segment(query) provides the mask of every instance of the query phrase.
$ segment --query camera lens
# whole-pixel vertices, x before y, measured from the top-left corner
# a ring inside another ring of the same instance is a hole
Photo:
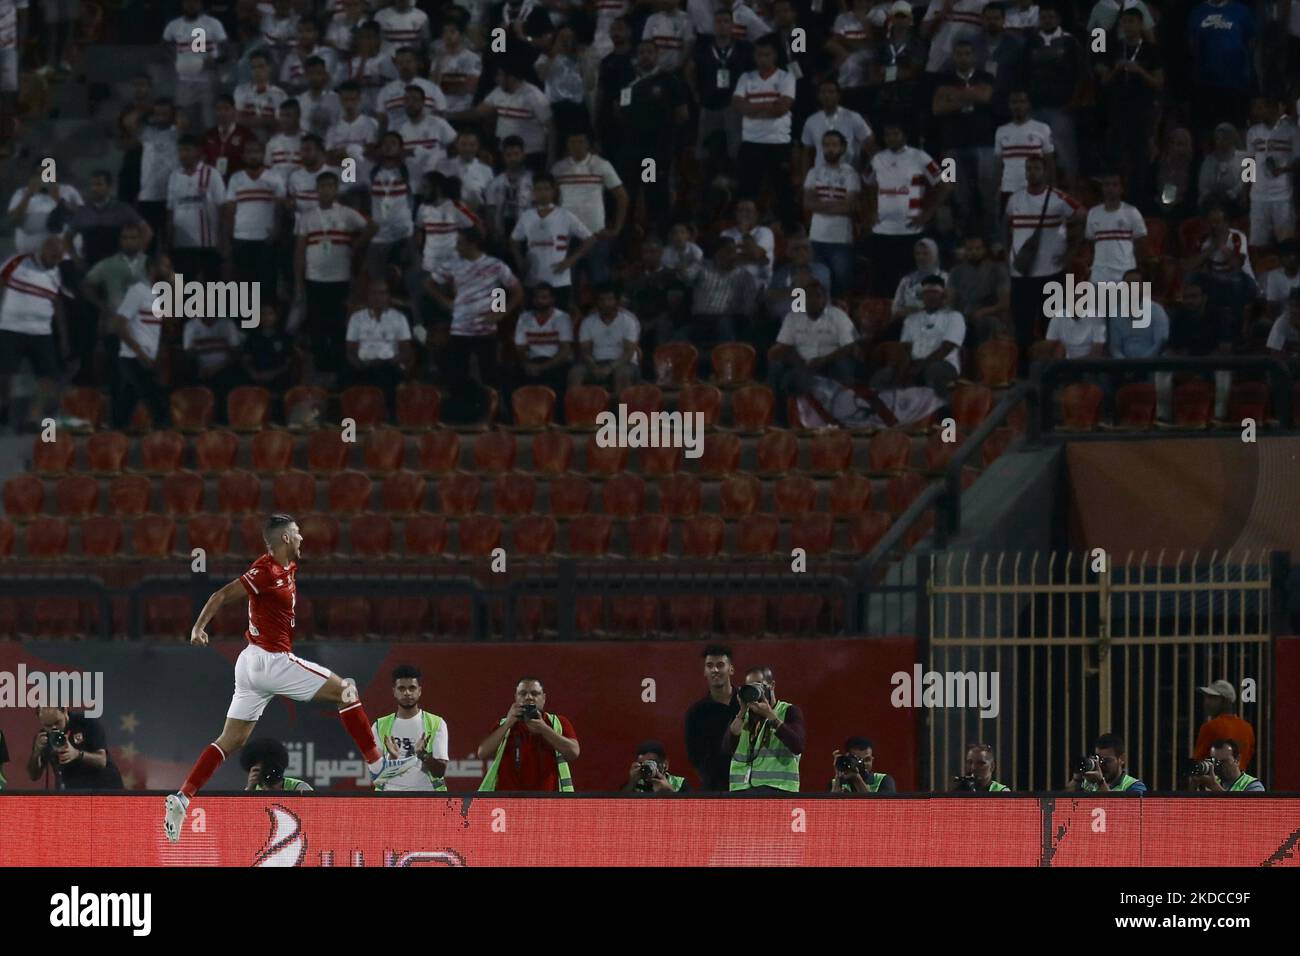
[[[758,684],[745,684],[739,690],[739,695],[741,700],[746,703],[754,703],[765,696],[765,690],[764,685]]]

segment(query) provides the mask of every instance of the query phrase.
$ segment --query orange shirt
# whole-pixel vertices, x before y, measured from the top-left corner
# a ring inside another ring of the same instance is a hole
[[[1221,739],[1231,739],[1236,741],[1240,749],[1239,765],[1244,771],[1249,765],[1255,745],[1255,734],[1249,722],[1234,714],[1222,714],[1200,725],[1194,757],[1198,759],[1208,759],[1213,741]]]

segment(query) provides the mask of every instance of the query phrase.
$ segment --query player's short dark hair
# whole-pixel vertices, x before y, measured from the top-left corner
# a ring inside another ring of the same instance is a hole
[[[394,51],[394,56],[405,54],[409,54],[413,56],[417,56],[417,51],[412,47],[403,45]]]
[[[478,228],[472,226],[459,230],[459,235],[472,243],[478,248],[483,249],[485,242],[485,238],[483,232]]]
[[[385,139],[392,138],[396,139],[399,145],[404,145],[404,140],[400,133],[395,130],[386,130],[380,138],[381,142]]]
[[[833,86],[838,92],[841,88],[841,87],[837,79],[831,75],[824,78],[817,84],[819,89],[825,86]]]
[[[526,150],[525,144],[520,136],[512,134],[503,139],[501,145],[503,150],[509,148],[516,147],[522,150]],[[569,135],[575,135],[573,132]]]
[[[724,644],[713,643],[705,646],[701,655],[702,658],[707,658],[711,656],[726,657],[730,663],[734,663],[734,654],[732,648]]]
[[[324,59],[318,56],[313,55],[306,59],[303,64],[305,69],[315,66],[326,67]]]
[[[300,104],[296,98],[288,98],[281,103],[279,108],[280,110],[289,109],[301,111],[301,107]]]
[[[756,673],[763,675],[764,680],[770,681],[774,681],[774,673],[771,667],[767,665],[756,665],[746,669],[745,674]]]
[[[289,755],[284,744],[273,738],[258,738],[245,745],[240,755],[240,765],[247,772],[260,763],[263,769],[274,768],[282,772],[288,767]]]
[[[401,664],[394,668],[392,672],[392,680],[394,684],[399,680],[404,679],[413,679],[418,682],[422,682],[422,676],[420,671],[415,665],[409,664]]]
[[[844,750],[865,749],[874,749],[873,741],[868,738],[861,736],[851,736],[846,741],[844,745]]]
[[[345,92],[355,92],[360,94],[361,88],[357,82],[350,80],[340,84],[336,87],[336,92],[340,95]]]
[[[539,282],[532,287],[531,292],[534,296],[539,292],[544,290],[553,294],[554,294],[554,289],[553,285],[547,282]]]
[[[195,136],[191,134],[186,134],[179,137],[177,141],[178,147],[187,146],[193,147],[197,149],[200,148],[200,140]]]
[[[608,294],[617,297],[619,293],[618,287],[612,282],[608,281],[597,284],[592,292],[596,298]]]
[[[1119,734],[1113,733],[1103,733],[1096,740],[1095,745],[1096,749],[1110,749],[1114,751],[1116,755],[1121,755],[1125,753],[1125,741]]]
[[[425,95],[425,91],[422,87],[415,83],[410,83],[405,86],[403,91],[404,93],[409,93],[413,91],[418,92],[423,98]]]
[[[555,178],[552,174],[545,172],[534,174],[533,181],[534,188],[540,182],[548,183],[554,188],[558,188]]]
[[[304,145],[309,142],[314,143],[319,149],[324,149],[324,144],[322,139],[318,134],[312,133],[309,133],[302,135],[300,143]]]
[[[836,137],[840,142],[842,147],[847,147],[847,140],[843,133],[835,129],[828,129],[823,135],[823,140],[828,137]]]
[[[1210,747],[1214,749],[1227,746],[1230,750],[1234,759],[1239,759],[1240,753],[1240,747],[1237,741],[1231,738],[1223,738],[1215,740]]]
[[[215,97],[214,103],[221,104],[223,103],[234,107],[235,103],[233,96],[227,93],[221,93]]]
[[[662,760],[667,759],[667,752],[665,747],[661,742],[653,740],[644,741],[637,746],[636,755],[647,754],[655,754]]]
[[[262,531],[264,542],[269,546],[273,540],[279,533],[290,525],[296,523],[296,519],[287,514],[278,513],[270,516],[265,523]]]
[[[381,29],[377,21],[370,19],[366,19],[356,28],[358,32],[366,31],[380,33]]]
[[[259,47],[251,52],[248,57],[250,63],[256,59],[260,59],[270,64],[272,60],[270,53],[265,49]]]
[[[104,168],[97,168],[91,172],[90,177],[91,180],[98,178],[104,179],[107,183],[111,184],[114,178],[112,172]]]
[[[331,181],[338,183],[340,178],[333,171],[325,170],[316,175],[316,181],[318,184],[324,181]]]
[[[769,49],[774,53],[778,53],[779,47],[775,38],[770,34],[757,39],[753,46],[755,51],[761,48]]]
[[[518,679],[516,683],[516,689],[521,683],[534,682],[540,685],[545,693],[545,687],[544,683],[540,678],[533,676],[523,676]]]

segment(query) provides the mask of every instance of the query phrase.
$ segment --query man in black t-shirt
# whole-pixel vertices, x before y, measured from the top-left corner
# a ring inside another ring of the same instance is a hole
[[[105,734],[98,720],[80,714],[70,715],[66,708],[40,707],[36,712],[42,728],[35,736],[27,767],[31,780],[38,780],[45,773],[52,770],[55,789],[84,790],[123,790],[123,780],[108,754]],[[63,745],[55,747],[60,738]]]
[[[740,705],[731,679],[734,675],[733,655],[731,649],[723,645],[708,645],[702,653],[705,673],[709,693],[693,704],[686,714],[684,732],[688,756],[700,779],[700,791],[730,791],[730,754],[722,751],[722,733],[739,712]]]
[[[1144,39],[1142,12],[1136,8],[1129,8],[1120,13],[1120,36],[1112,42],[1112,56],[1094,67],[1104,107],[1108,168],[1120,170],[1128,193],[1141,212],[1150,212],[1153,195],[1148,147],[1154,125],[1155,98],[1163,91],[1165,82],[1162,53],[1158,47]]]
[[[242,346],[241,364],[250,384],[264,387],[272,393],[273,406],[279,405],[285,392],[294,385],[292,370],[294,354],[291,338],[282,331],[279,308],[273,303],[264,301],[261,305],[259,325],[245,336]],[[272,407],[272,417],[279,418],[278,407]]]
[[[689,117],[689,96],[685,84],[677,73],[657,70],[658,50],[653,40],[646,39],[637,45],[635,71],[629,85],[620,90],[615,118],[622,131],[622,154],[617,166],[634,210],[638,193],[644,190],[646,217],[653,233],[660,239],[665,238],[672,219],[672,164],[675,153],[675,128],[685,123]],[[654,160],[653,177],[646,164],[645,160]]]

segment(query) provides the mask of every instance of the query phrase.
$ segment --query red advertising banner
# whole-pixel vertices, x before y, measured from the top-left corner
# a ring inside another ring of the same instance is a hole
[[[0,796],[0,866],[636,866],[1153,866],[1298,866],[1294,835],[1300,828],[1300,798],[1036,798],[1022,797],[847,798],[824,797],[770,798],[392,797],[300,797],[284,794],[198,798],[192,806],[179,844],[169,844],[162,833],[163,799],[157,795],[49,797],[22,795]]]

